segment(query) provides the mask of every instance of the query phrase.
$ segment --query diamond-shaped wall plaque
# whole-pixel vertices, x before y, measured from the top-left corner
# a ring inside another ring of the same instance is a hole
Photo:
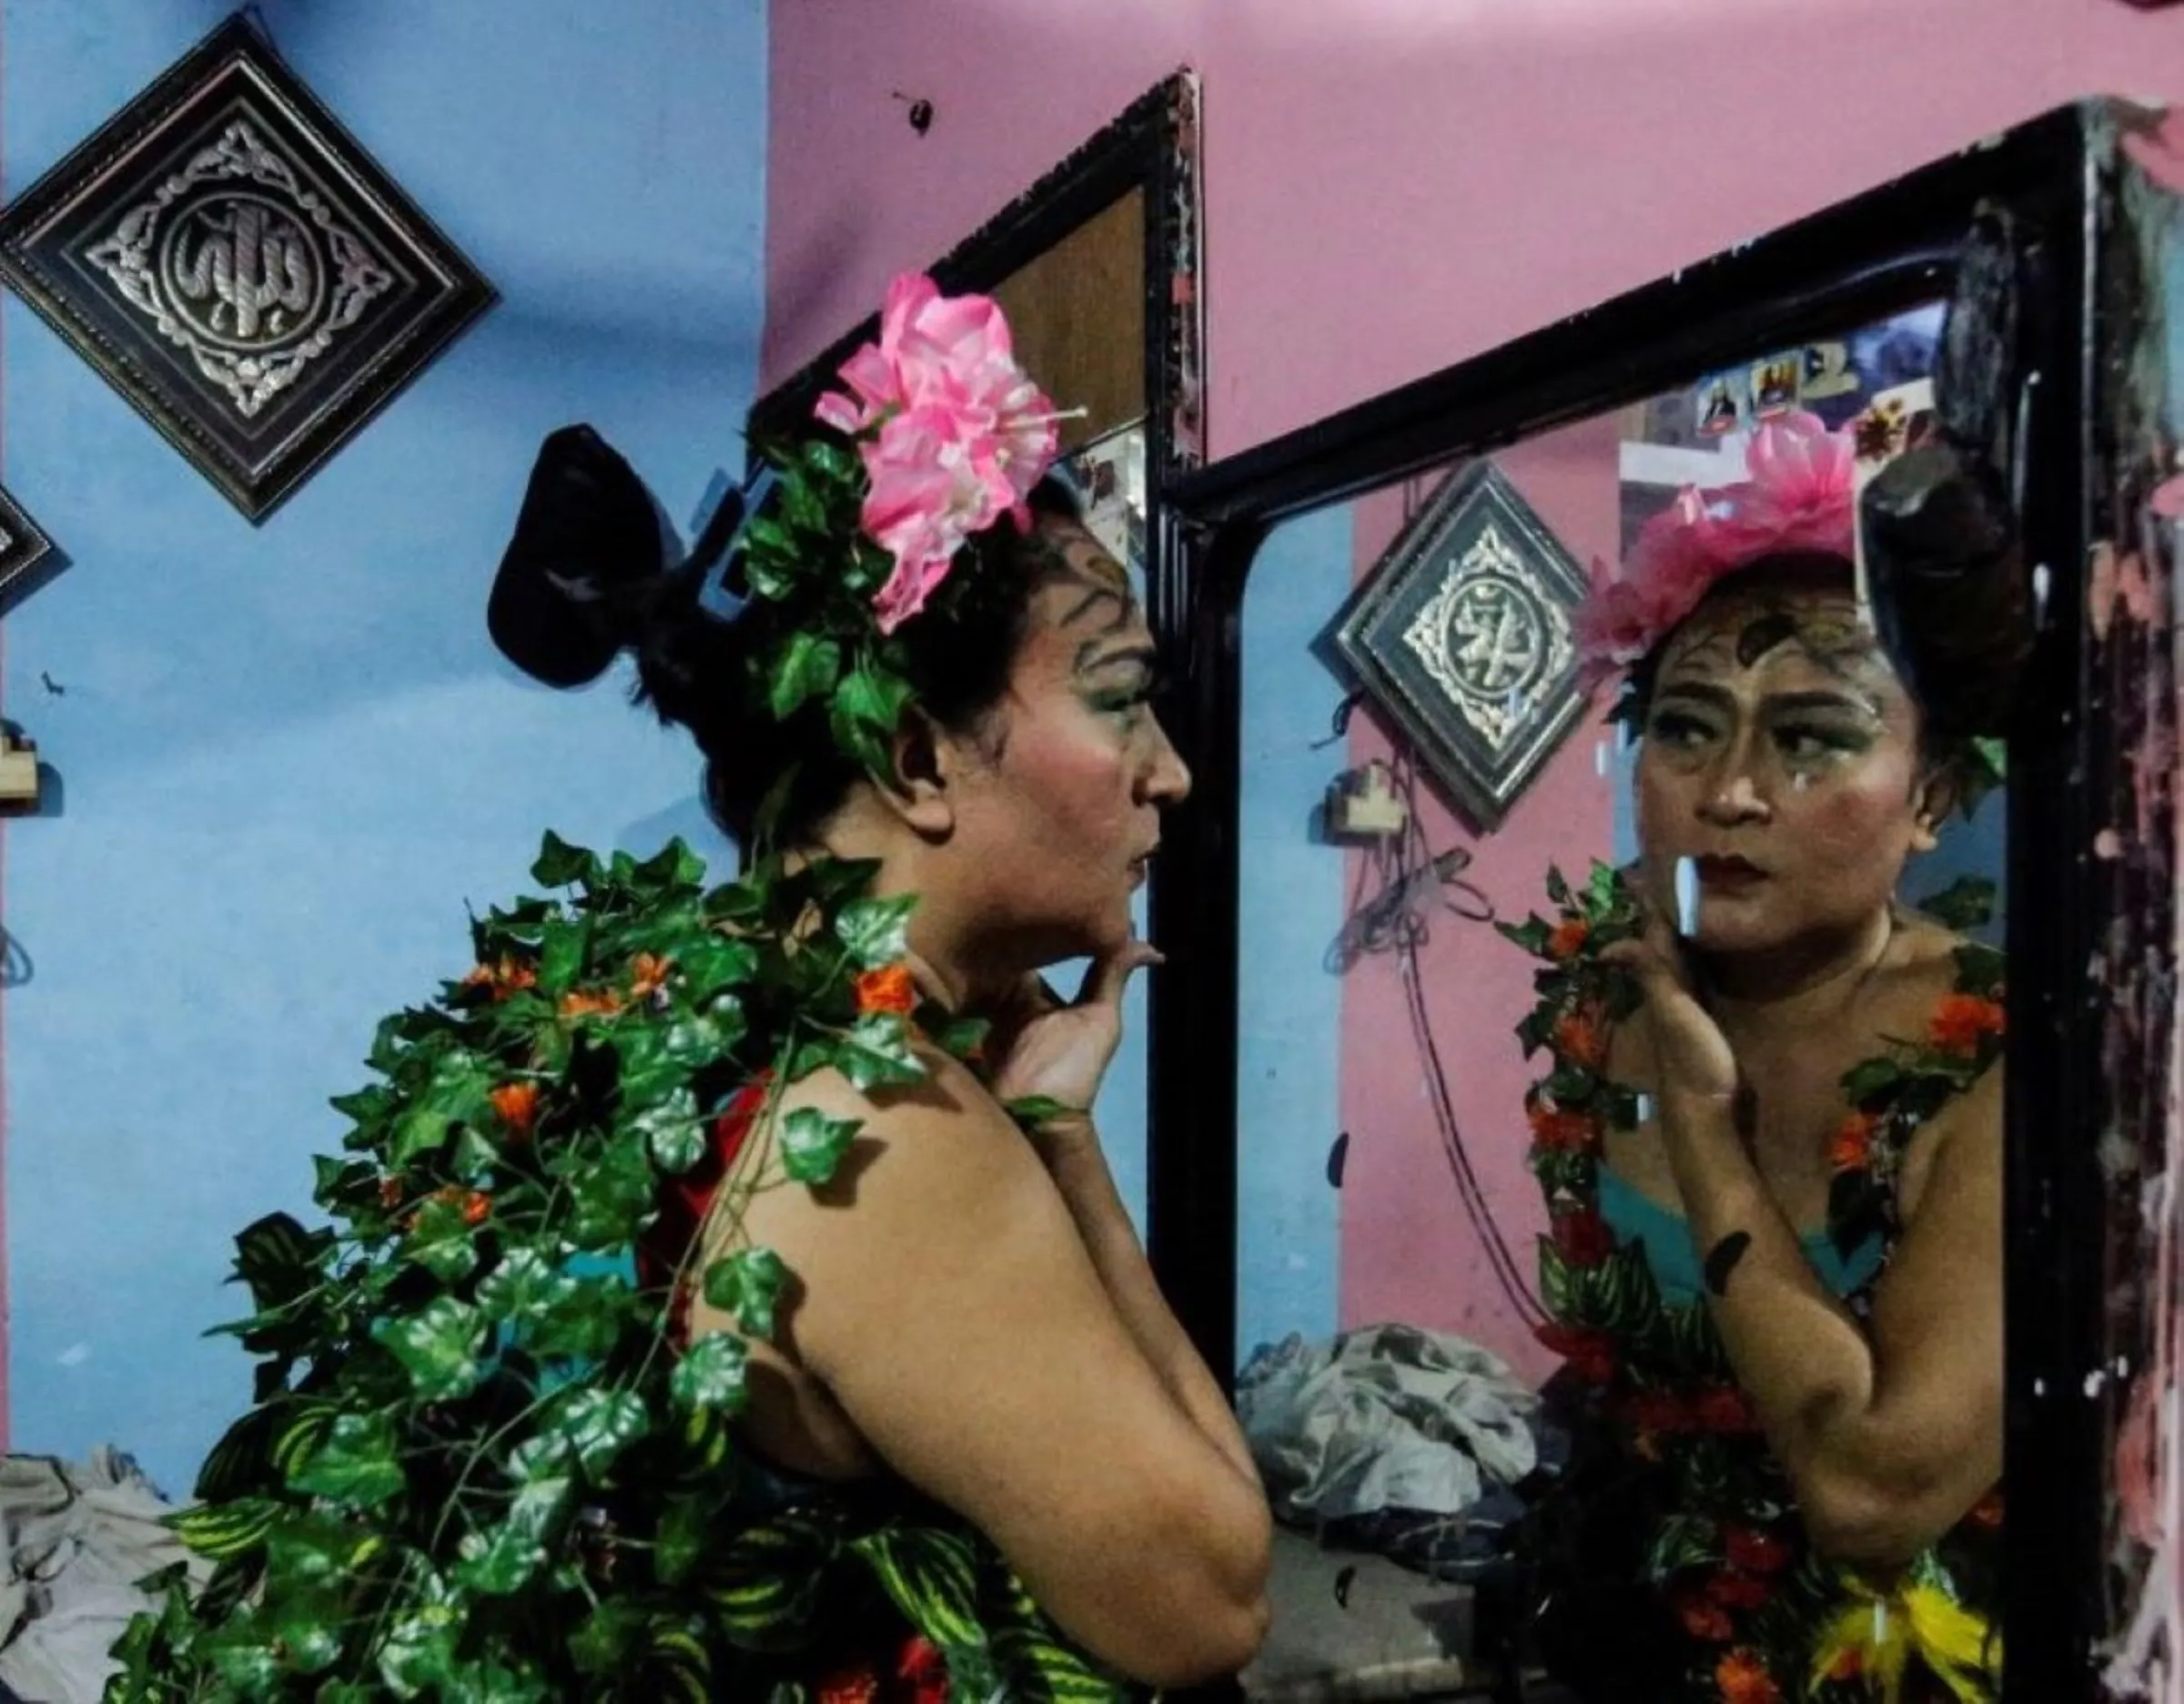
[[[490,285],[239,16],[228,20],[0,213],[0,274],[253,522],[262,519],[497,299]]]
[[[0,489],[0,609],[7,608],[25,589],[27,579],[51,555],[53,547],[47,535],[5,489]]]
[[[1480,460],[1450,478],[1370,573],[1333,633],[1334,648],[1378,707],[1389,717],[1478,828],[1494,828],[1582,712],[1569,615],[1591,584],[1584,571],[1491,462]]]

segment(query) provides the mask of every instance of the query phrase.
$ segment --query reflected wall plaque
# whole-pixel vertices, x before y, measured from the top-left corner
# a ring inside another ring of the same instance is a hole
[[[497,299],[490,284],[239,16],[229,19],[0,213],[0,275],[254,522],[268,514]]]
[[[1368,695],[1480,829],[1494,828],[1582,712],[1570,612],[1589,590],[1589,575],[1491,462],[1481,460],[1448,479],[1369,575],[1332,634],[1335,650]]]
[[[53,553],[49,537],[5,490],[0,487],[0,609],[5,609],[23,589],[27,579]]]

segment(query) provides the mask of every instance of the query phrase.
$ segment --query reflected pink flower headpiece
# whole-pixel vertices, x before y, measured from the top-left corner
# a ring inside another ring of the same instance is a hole
[[[1644,523],[1618,578],[1603,580],[1596,570],[1594,591],[1572,614],[1581,688],[1588,690],[1643,658],[1692,613],[1717,581],[1763,557],[1783,552],[1815,552],[1852,557],[1855,543],[1855,451],[1849,432],[1830,432],[1817,417],[1802,411],[1760,425],[1746,451],[1747,480],[1707,492],[1685,486],[1670,508]]]
[[[943,297],[931,278],[910,273],[895,279],[885,299],[879,340],[860,349],[839,370],[849,391],[824,395],[814,411],[819,421],[856,438],[870,483],[862,506],[862,529],[894,558],[894,570],[873,600],[879,627],[885,634],[919,612],[944,580],[961,544],[1007,513],[1022,530],[1032,524],[1026,499],[1056,459],[1060,414],[1015,360],[1010,330],[996,303],[983,296]]]

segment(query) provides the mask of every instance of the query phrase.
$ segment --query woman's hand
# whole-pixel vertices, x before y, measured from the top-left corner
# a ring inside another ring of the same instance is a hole
[[[989,1015],[993,1025],[986,1046],[994,1069],[993,1091],[1003,1103],[1036,1098],[1056,1101],[1088,1118],[1094,1100],[1121,1039],[1121,1002],[1131,974],[1142,966],[1161,962],[1160,953],[1135,937],[1090,965],[1076,1001],[1064,1005],[1036,975],[1026,978],[1009,1004]]]
[[[1657,910],[1649,908],[1643,935],[1603,948],[1601,960],[1624,969],[1636,980],[1647,1009],[1661,1095],[1733,1101],[1739,1089],[1738,1064],[1724,1035],[1697,998],[1682,944]]]

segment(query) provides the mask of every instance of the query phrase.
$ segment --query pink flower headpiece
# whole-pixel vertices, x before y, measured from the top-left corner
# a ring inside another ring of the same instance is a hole
[[[910,273],[895,279],[885,298],[878,342],[864,346],[839,370],[850,394],[827,393],[814,410],[819,421],[856,438],[870,483],[862,508],[862,528],[894,558],[895,568],[874,599],[879,629],[885,634],[919,612],[945,579],[958,548],[1006,513],[1026,532],[1032,522],[1026,499],[1056,459],[1061,414],[1015,361],[1010,331],[997,304],[983,296],[943,297],[930,277]]]
[[[1830,432],[1817,417],[1801,411],[1761,425],[1747,446],[1745,482],[1709,491],[1686,486],[1670,508],[1645,522],[1617,579],[1601,580],[1572,616],[1582,687],[1587,690],[1643,658],[1688,616],[1719,579],[1765,556],[1788,551],[1852,555],[1855,543],[1855,449],[1848,432]]]

